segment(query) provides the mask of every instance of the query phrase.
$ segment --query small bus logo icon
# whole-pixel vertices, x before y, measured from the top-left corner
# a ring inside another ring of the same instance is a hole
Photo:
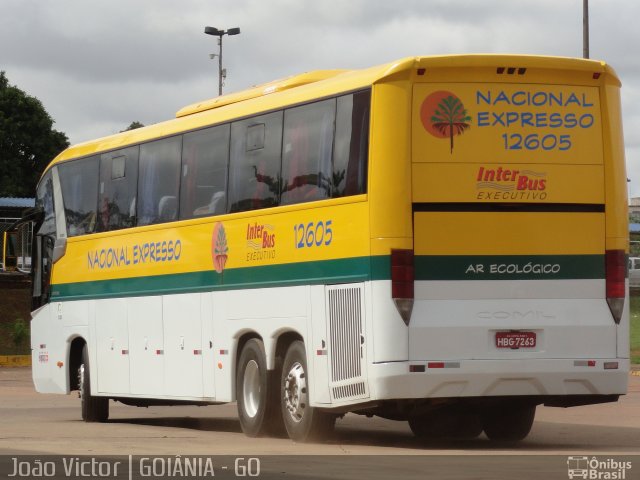
[[[570,480],[577,477],[584,479],[588,479],[589,469],[589,460],[587,456],[569,456],[567,460],[568,476]]]

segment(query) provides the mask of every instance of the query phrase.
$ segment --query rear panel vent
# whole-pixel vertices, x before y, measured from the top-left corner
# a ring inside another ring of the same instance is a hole
[[[326,293],[329,330],[329,336],[330,386],[333,400],[350,400],[368,397],[368,390],[366,382],[366,350],[364,324],[364,291],[362,286],[342,285],[327,287]]]

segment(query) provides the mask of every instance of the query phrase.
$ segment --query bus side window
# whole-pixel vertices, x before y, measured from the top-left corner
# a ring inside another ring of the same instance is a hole
[[[285,110],[284,119],[281,204],[291,204],[312,201],[331,197],[331,169],[332,151],[335,123],[336,99],[331,99]]]
[[[280,111],[236,122],[231,125],[231,139],[229,177],[229,211],[234,212],[265,208],[278,205],[278,198],[280,178],[283,112]]]
[[[96,228],[98,192],[99,156],[63,163],[59,167],[59,173],[65,212],[67,235],[70,237],[94,232]]]
[[[226,124],[186,134],[183,138],[182,165],[182,173],[180,195],[180,219],[187,219],[196,217],[226,213],[227,168],[228,166],[230,125]]]
[[[369,131],[369,118],[371,95],[369,90],[349,95],[342,96],[337,99],[336,132],[334,150],[334,163],[332,179],[332,197],[339,197],[366,193]]]
[[[135,146],[100,155],[100,179],[98,195],[98,231],[104,231],[113,230],[135,226],[135,206],[137,189],[139,146]]]
[[[137,226],[146,225],[176,220],[178,216],[178,200],[182,143],[182,135],[161,140],[142,144],[140,149],[137,210]]]

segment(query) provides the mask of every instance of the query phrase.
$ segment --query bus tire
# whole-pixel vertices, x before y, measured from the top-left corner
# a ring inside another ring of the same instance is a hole
[[[293,441],[303,442],[323,439],[330,435],[334,428],[336,416],[310,406],[309,401],[309,381],[305,348],[302,341],[296,340],[289,347],[284,360],[280,385],[281,389],[281,402],[282,416],[287,433]]]
[[[525,405],[519,404],[510,406],[505,405],[487,410],[483,416],[483,427],[485,433],[490,440],[502,442],[515,442],[524,439],[529,433],[532,427],[535,415],[536,405]]]
[[[236,393],[238,414],[243,432],[248,436],[255,437],[275,433],[277,429],[279,410],[279,403],[273,392],[275,384],[269,382],[269,377],[266,364],[266,357],[263,343],[258,339],[252,338],[245,343],[240,356],[236,372]]]
[[[282,364],[283,360],[281,356],[276,356],[275,361],[275,369],[267,372],[268,376],[269,393],[267,423],[266,428],[266,432],[269,436],[279,438],[287,438],[288,436],[284,423],[282,415],[282,411],[280,405],[280,380],[282,372]]]
[[[89,355],[87,345],[85,344],[82,351],[82,361],[78,371],[79,390],[81,401],[81,409],[82,419],[86,422],[106,422],[109,415],[109,399],[106,397],[91,396],[90,376]]]

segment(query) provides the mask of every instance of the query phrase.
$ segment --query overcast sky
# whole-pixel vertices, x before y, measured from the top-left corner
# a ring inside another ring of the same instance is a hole
[[[224,64],[228,71],[225,93],[294,74],[317,69],[368,67],[408,56],[455,53],[522,53],[582,57],[582,0],[0,0],[0,69],[5,71],[10,82],[40,99],[55,122],[55,128],[66,133],[72,144],[118,132],[135,120],[147,125],[171,118],[182,106],[217,95],[217,59],[212,61],[207,54],[217,52],[216,38],[203,34],[206,24],[220,28],[241,27],[241,35],[224,38]],[[640,27],[640,0],[590,0],[591,58],[605,60],[615,68],[623,82],[622,99],[630,195],[640,197]]]

